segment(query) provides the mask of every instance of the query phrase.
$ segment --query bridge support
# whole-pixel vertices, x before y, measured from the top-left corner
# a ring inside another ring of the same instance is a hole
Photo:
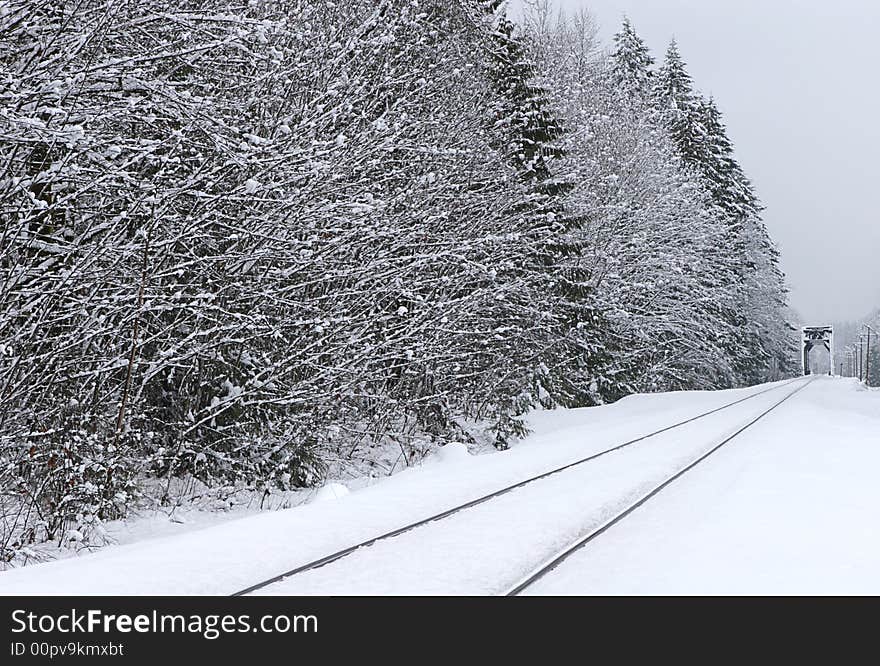
[[[826,326],[814,326],[802,328],[802,369],[803,375],[807,375],[811,374],[809,360],[809,356],[813,347],[819,345],[823,346],[829,353],[829,375],[833,375],[834,365],[833,328],[830,324]]]

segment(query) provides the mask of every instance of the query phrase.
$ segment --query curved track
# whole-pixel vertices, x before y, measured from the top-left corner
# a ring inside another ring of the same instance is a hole
[[[246,595],[300,573],[321,567],[339,560],[363,548],[400,535],[430,523],[442,520],[462,511],[479,505],[534,483],[548,478],[638,443],[694,422],[770,392],[782,389],[802,379],[798,378],[754,393],[700,414],[614,446],[599,452],[524,480],[449,509],[346,548],[259,582],[235,593],[231,596]],[[613,525],[687,471],[805,387],[807,381],[741,429],[646,495],[634,505],[601,527],[572,545],[508,592],[513,596],[548,573],[571,554]]]

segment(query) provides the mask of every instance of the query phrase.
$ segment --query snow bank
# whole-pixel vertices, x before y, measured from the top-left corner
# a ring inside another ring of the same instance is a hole
[[[765,388],[761,386],[750,389],[643,396],[626,404],[574,410],[555,410],[535,415],[532,435],[503,453],[467,457],[467,464],[456,464],[465,459],[466,449],[455,445],[443,455],[456,463],[425,465],[353,492],[343,501],[318,501],[289,509],[232,520],[222,524],[120,546],[109,546],[95,553],[0,573],[0,594],[46,595],[61,594],[147,595],[228,594],[312,560],[506,486]],[[467,560],[450,560],[428,576],[420,576],[431,592],[461,589],[457,572],[470,574],[488,558],[504,556],[502,547],[529,561],[530,553],[516,540],[520,527],[537,526],[544,537],[554,538],[554,515],[563,510],[570,519],[585,520],[578,493],[590,491],[598,496],[624,479],[639,481],[640,467],[636,465],[587,483],[576,478],[553,494],[549,504],[544,496],[526,511],[520,506],[508,510],[519,527],[513,530],[514,543],[499,538],[496,549],[492,529],[500,525],[498,516],[477,525],[473,541],[464,545]],[[421,550],[409,564],[394,556],[398,566],[415,566],[430,559]],[[453,545],[441,542],[426,544],[438,555],[451,551]],[[485,586],[472,588],[480,594]]]

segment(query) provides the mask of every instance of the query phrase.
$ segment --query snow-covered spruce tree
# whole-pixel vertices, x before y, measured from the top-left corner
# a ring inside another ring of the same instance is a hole
[[[799,330],[794,324],[794,319],[787,303],[788,291],[783,274],[778,265],[778,251],[768,235],[761,219],[756,217],[748,217],[745,224],[747,240],[746,251],[752,267],[746,278],[746,302],[744,308],[752,333],[754,356],[740,361],[740,375],[744,383],[751,384],[780,379],[800,372],[799,344]]]
[[[732,156],[732,147],[714,104],[696,93],[674,39],[668,48],[664,62],[656,77],[654,98],[663,122],[674,142],[682,159],[682,168],[695,174],[711,194],[712,205],[710,213],[725,232],[721,241],[731,261],[727,267],[718,266],[718,276],[730,296],[725,305],[717,309],[717,316],[729,324],[727,336],[722,344],[735,369],[733,381],[738,384],[747,383],[747,363],[761,358],[759,346],[747,316],[747,276],[752,269],[746,250],[747,239],[745,225],[748,217],[757,215],[736,177],[739,168]]]
[[[650,103],[617,80],[613,60],[608,66],[590,50],[587,25],[578,20],[561,22],[551,30],[535,31],[541,37],[541,66],[566,128],[565,147],[566,162],[560,166],[575,185],[566,198],[566,210],[582,221],[577,231],[584,245],[578,261],[590,271],[593,286],[605,325],[582,331],[583,337],[609,351],[609,363],[591,367],[596,392],[601,399],[614,399],[635,390],[718,386],[729,383],[733,374],[718,340],[732,336],[729,323],[717,317],[717,309],[731,307],[731,294],[718,276],[718,265],[729,271],[731,267],[719,237],[723,230],[706,211],[713,206],[709,194],[693,171],[682,170],[677,150],[657,121]]]
[[[562,153],[558,142],[563,130],[550,110],[546,90],[542,89],[535,80],[534,64],[528,51],[528,45],[517,32],[516,26],[503,12],[504,0],[489,0],[483,3],[490,23],[493,27],[488,75],[499,97],[492,110],[499,138],[506,141],[504,148],[506,158],[516,166],[518,175],[532,185],[533,197],[541,197],[533,206],[538,214],[544,213],[543,208],[560,206],[553,198],[565,189],[565,184],[552,180],[551,161]]]
[[[611,55],[611,61],[612,78],[615,83],[624,87],[629,95],[642,99],[647,99],[651,92],[653,84],[653,72],[654,60],[647,46],[635,30],[628,17],[624,17],[621,28],[614,36],[614,49]]]
[[[695,92],[674,41],[657,78],[655,93],[662,116],[681,154],[685,167],[695,169],[712,197],[718,219],[725,227],[724,244],[730,255],[735,258],[734,273],[727,276],[735,309],[718,312],[734,326],[734,336],[725,345],[734,367],[735,381],[740,384],[751,384],[762,380],[770,366],[788,365],[791,338],[785,318],[784,305],[785,301],[784,280],[778,268],[778,257],[761,220],[761,208],[749,182],[733,155],[733,147],[716,104]]]
[[[596,265],[597,289],[609,322],[608,343],[614,350],[614,375],[617,396],[634,391],[717,387],[730,381],[730,368],[718,340],[730,336],[729,325],[715,315],[720,308],[730,308],[730,295],[718,275],[719,267],[728,268],[730,263],[723,250],[723,231],[706,212],[712,201],[700,183],[679,169],[673,144],[652,129],[651,115],[637,105],[628,106],[628,99],[609,78],[596,80],[589,115],[585,120],[591,137],[583,146],[582,164],[590,167],[592,173],[584,169],[585,182],[592,183],[592,194],[581,200],[592,209],[594,244],[592,258]],[[613,115],[613,109],[628,108],[628,114]]]
[[[692,80],[678,49],[676,41],[672,40],[669,45],[663,62],[654,80],[654,100],[664,117],[664,121],[669,133],[685,163],[698,169],[703,163],[706,153],[704,140],[705,136],[701,121],[699,98],[694,90]]]
[[[742,382],[751,384],[766,380],[768,368],[773,367],[784,375],[796,369],[791,360],[798,355],[792,351],[793,338],[786,311],[786,288],[783,275],[779,267],[778,251],[771,240],[761,217],[763,209],[751,185],[734,156],[733,146],[727,135],[720,112],[712,99],[700,101],[702,122],[706,132],[708,153],[704,170],[715,201],[732,219],[740,221],[742,244],[738,249],[742,257],[741,272],[745,286],[741,307],[747,329],[737,355],[737,374]]]
[[[581,345],[574,331],[583,326],[594,327],[597,321],[588,275],[575,261],[581,251],[581,241],[570,233],[580,222],[567,214],[563,201],[573,185],[557,172],[556,165],[563,156],[562,143],[563,129],[551,109],[548,93],[537,80],[532,44],[502,15],[497,18],[492,47],[490,77],[500,97],[495,107],[495,130],[502,141],[505,157],[516,169],[517,178],[525,187],[525,197],[516,207],[517,213],[525,219],[529,229],[519,262],[519,271],[534,276],[549,303],[553,318],[548,318],[541,330],[530,333],[540,353],[523,366],[524,400],[536,399],[546,406],[560,405],[575,406],[595,403],[589,392],[590,381],[583,385],[581,369],[595,364],[595,348]],[[494,10],[502,3],[490,2],[486,8]],[[524,405],[515,405],[517,412]]]
[[[560,133],[558,123],[548,112],[542,91],[533,85],[531,65],[526,59],[525,45],[514,35],[516,25],[506,17],[504,0],[488,0],[481,3],[485,14],[483,20],[492,34],[486,45],[489,58],[488,77],[497,95],[489,119],[499,153],[515,170],[516,177],[523,187],[521,199],[515,203],[515,211],[525,221],[528,228],[522,245],[524,252],[512,269],[527,279],[552,261],[546,252],[545,241],[554,219],[560,212],[556,185],[551,182],[549,163],[557,154],[556,142]],[[532,357],[525,364],[515,363],[498,369],[508,382],[518,383],[522,389],[511,394],[512,403],[501,408],[494,422],[495,446],[502,449],[508,448],[510,438],[523,435],[526,429],[519,416],[534,406],[535,395],[544,396],[543,384],[546,380],[540,371],[540,358]]]

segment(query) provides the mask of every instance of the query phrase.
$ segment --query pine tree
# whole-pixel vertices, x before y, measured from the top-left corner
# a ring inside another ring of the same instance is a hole
[[[732,334],[723,343],[733,366],[737,384],[750,384],[762,381],[771,365],[788,368],[790,356],[790,330],[785,321],[785,298],[784,277],[778,267],[778,254],[761,220],[761,206],[751,184],[734,156],[734,148],[715,100],[704,98],[696,92],[674,40],[670,46],[655,85],[655,99],[664,122],[678,150],[685,168],[693,171],[711,197],[711,213],[722,232],[720,237],[730,262],[727,268],[718,272],[731,300],[718,314],[730,324]]]
[[[502,101],[495,111],[495,126],[507,134],[510,160],[519,176],[527,185],[527,198],[517,207],[520,213],[533,221],[534,237],[530,239],[524,264],[532,263],[529,269],[541,273],[555,305],[554,326],[546,331],[553,342],[538,361],[529,379],[533,394],[546,406],[556,405],[579,406],[596,403],[595,391],[591,389],[590,369],[599,363],[595,344],[571,332],[588,330],[594,331],[602,325],[595,307],[590,274],[583,266],[584,239],[577,231],[584,221],[566,211],[564,201],[573,184],[554,174],[553,163],[565,157],[561,144],[564,132],[548,98],[547,90],[538,83],[536,67],[527,41],[517,35],[515,25],[502,14],[497,17],[490,76]],[[485,4],[488,12],[497,12],[502,3],[491,1]]]
[[[719,342],[730,360],[748,358],[755,354],[751,337],[747,342],[748,351],[743,350],[743,339],[750,336],[744,311],[746,303],[744,277],[746,255],[742,216],[738,213],[744,202],[737,196],[733,178],[735,163],[732,159],[732,148],[716,107],[703,99],[694,89],[692,81],[674,39],[670,44],[656,81],[654,96],[661,119],[676,147],[684,169],[694,175],[710,196],[708,213],[718,228],[718,237],[726,254],[724,263],[719,263],[716,269],[720,289],[726,294],[725,298],[716,300],[716,316],[727,324],[726,332]],[[741,372],[737,372],[735,382],[740,383]]]
[[[520,174],[529,184],[529,199],[519,210],[533,219],[536,228],[544,228],[551,233],[527,240],[528,248],[522,263],[531,262],[531,270],[539,274],[554,314],[542,336],[544,352],[538,357],[529,378],[532,394],[544,405],[583,406],[597,404],[621,395],[611,379],[614,349],[608,338],[609,323],[597,300],[595,266],[589,258],[595,248],[589,216],[578,206],[568,207],[574,185],[570,159],[563,148],[569,138],[560,121],[560,99],[552,78],[538,60],[543,57],[538,40],[517,35],[510,24],[502,21],[495,35],[494,80],[507,104],[500,118],[513,118],[499,125],[515,130],[513,145],[522,147],[515,163]]]
[[[658,72],[654,85],[654,97],[656,105],[663,115],[664,122],[685,163],[698,169],[704,155],[704,131],[701,124],[699,101],[694,91],[692,80],[681,57],[676,41],[672,40],[667,50],[663,64]]]
[[[521,178],[533,185],[535,193],[548,199],[564,192],[565,184],[552,179],[551,161],[562,154],[558,141],[563,133],[560,124],[551,111],[546,92],[535,80],[534,64],[530,61],[527,46],[515,33],[517,26],[502,13],[497,15],[496,24],[492,37],[493,47],[489,72],[489,76],[499,96],[495,109],[496,130],[508,140],[507,151],[508,157]],[[487,13],[496,14],[503,5],[502,0],[489,0],[485,5]],[[548,207],[559,209],[558,203]]]
[[[744,192],[738,191],[734,179],[737,166],[732,156],[733,148],[729,139],[718,108],[713,99],[697,98],[697,118],[703,132],[702,149],[698,155],[698,165],[715,202],[731,216],[742,217],[746,212],[743,208],[748,202]]]
[[[733,147],[721,118],[721,114],[713,99],[699,98],[697,102],[697,120],[703,136],[701,147],[697,154],[696,165],[715,203],[726,216],[725,220],[729,228],[728,237],[731,243],[730,251],[742,259],[741,269],[746,270],[751,268],[745,252],[744,221],[750,217],[758,217],[758,207],[757,200],[740,167],[733,156]]]
[[[729,138],[719,109],[713,100],[704,98],[694,91],[691,79],[673,39],[659,75],[655,92],[659,107],[681,156],[688,167],[694,169],[709,192],[727,227],[726,237],[729,251],[739,259],[740,276],[752,267],[746,254],[745,219],[759,217],[759,205],[750,185],[733,155],[733,145]]]
[[[787,371],[791,367],[790,330],[786,318],[784,277],[779,267],[778,251],[773,244],[761,218],[762,207],[749,180],[735,158],[733,145],[728,136],[719,110],[713,99],[699,99],[700,120],[705,133],[704,150],[699,166],[705,183],[716,205],[723,213],[727,231],[725,235],[730,253],[737,258],[737,280],[743,286],[738,307],[741,340],[736,352],[736,372],[742,383],[752,384],[764,381],[771,366]]]
[[[611,56],[612,70],[612,77],[615,83],[622,86],[629,92],[639,97],[645,97],[649,94],[653,81],[653,71],[654,59],[651,55],[645,43],[635,31],[628,17],[624,17],[621,29],[614,37],[615,48]]]

